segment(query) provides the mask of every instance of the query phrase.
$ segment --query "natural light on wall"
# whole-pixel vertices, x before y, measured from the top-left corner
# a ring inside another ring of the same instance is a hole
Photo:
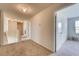
[[[61,33],[62,31],[62,23],[60,21],[58,24],[58,32]]]
[[[75,21],[75,30],[78,35],[79,33],[79,20]]]

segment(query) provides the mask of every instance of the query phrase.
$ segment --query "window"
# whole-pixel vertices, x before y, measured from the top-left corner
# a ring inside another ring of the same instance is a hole
[[[79,33],[79,20],[75,21],[75,32],[78,33]]]

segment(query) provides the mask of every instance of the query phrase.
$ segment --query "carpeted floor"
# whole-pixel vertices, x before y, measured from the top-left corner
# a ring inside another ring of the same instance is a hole
[[[46,56],[51,54],[52,52],[49,50],[43,47],[31,40],[25,40],[27,41],[18,42],[20,43],[15,43],[7,45],[0,47],[0,56]]]
[[[79,56],[79,41],[77,41],[67,40],[59,50],[59,51],[56,52],[55,56]]]

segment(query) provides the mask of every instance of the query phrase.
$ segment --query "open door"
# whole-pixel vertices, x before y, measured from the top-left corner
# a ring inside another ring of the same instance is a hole
[[[23,34],[23,23],[19,22],[17,22],[17,27],[19,34],[19,39],[21,42],[21,37]]]

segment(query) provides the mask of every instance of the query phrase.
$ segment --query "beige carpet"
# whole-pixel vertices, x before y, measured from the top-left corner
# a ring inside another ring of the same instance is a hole
[[[15,43],[3,46],[0,48],[0,55],[3,56],[46,56],[51,54],[52,52],[45,48],[36,43],[31,40],[25,40],[27,41],[18,42],[20,43]]]

